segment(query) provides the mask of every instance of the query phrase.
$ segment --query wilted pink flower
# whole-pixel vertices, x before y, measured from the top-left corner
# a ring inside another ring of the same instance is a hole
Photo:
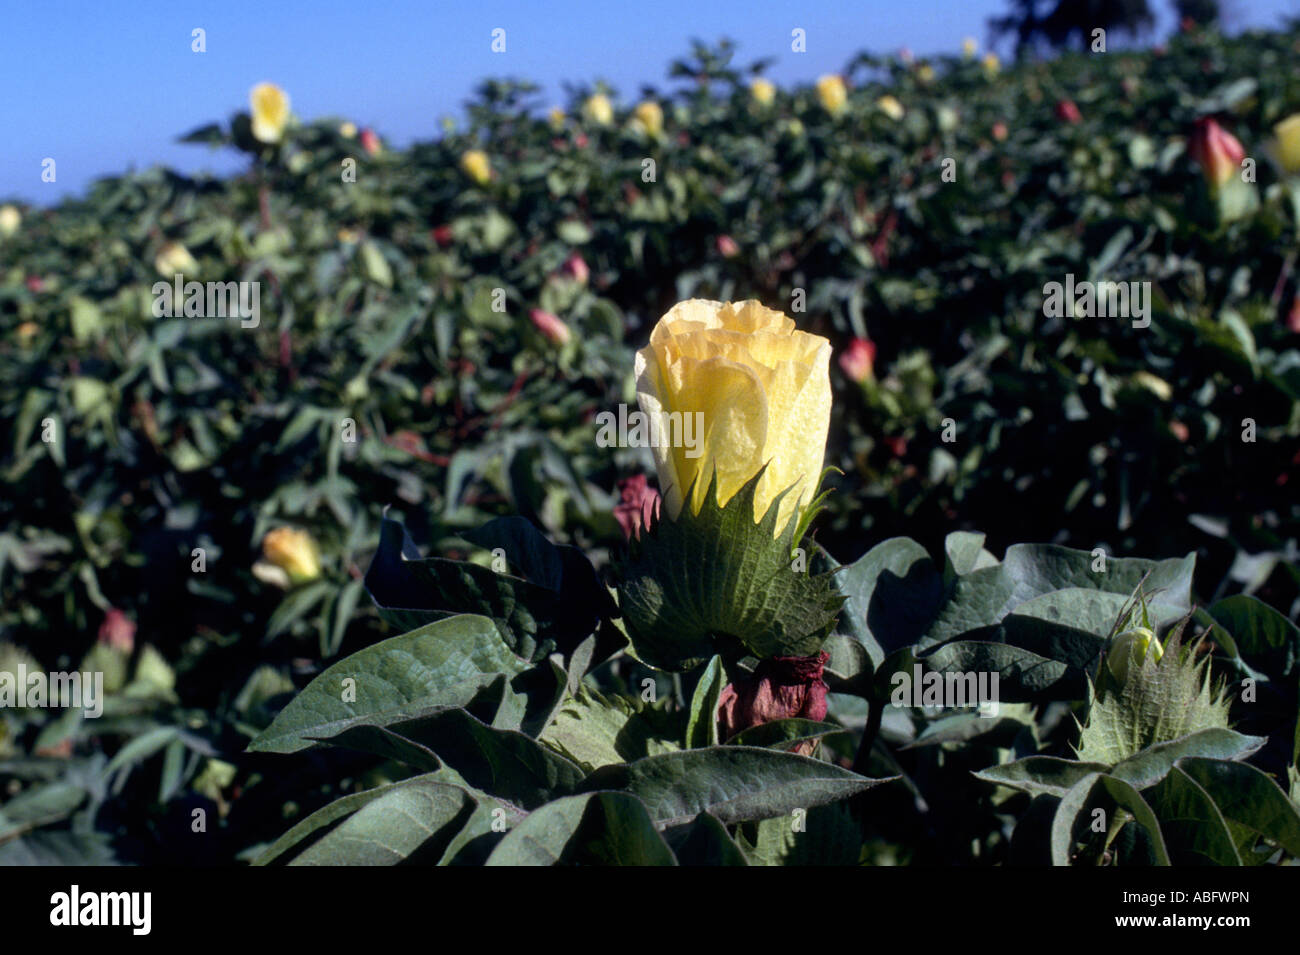
[[[26,276],[25,283],[28,290],[33,293],[37,293],[41,292],[44,286],[44,281],[41,277],[34,275]]]
[[[734,239],[728,235],[722,235],[716,238],[716,247],[718,252],[726,258],[732,258],[739,254],[740,250],[738,245]]]
[[[771,657],[760,662],[752,675],[738,679],[724,688],[719,699],[719,735],[723,742],[745,729],[775,720],[797,718],[820,721],[826,718],[828,686],[822,678],[824,667],[830,656],[824,651],[810,657]],[[816,747],[812,741],[804,741],[793,747],[793,751],[807,755]]]
[[[1221,187],[1236,174],[1245,155],[1243,146],[1234,136],[1226,131],[1213,118],[1203,117],[1196,122],[1194,131],[1188,143],[1188,154],[1199,164],[1208,183],[1215,188]]]
[[[863,383],[873,378],[876,347],[874,343],[866,339],[855,337],[840,355],[838,361],[842,370],[849,379],[858,383]]]
[[[362,146],[369,155],[377,155],[381,150],[381,144],[378,136],[373,130],[366,128],[360,133],[360,142]]]
[[[1058,102],[1055,109],[1055,114],[1057,118],[1063,122],[1074,124],[1079,123],[1082,119],[1081,114],[1076,104],[1072,100],[1066,99]]]
[[[568,258],[562,267],[562,273],[584,285],[588,282],[589,274],[589,269],[585,261],[579,253],[573,252]]]
[[[436,227],[432,231],[432,236],[438,245],[442,248],[447,248],[452,244],[453,238],[453,233],[452,228],[448,225],[441,225]]]
[[[121,610],[116,608],[110,608],[106,613],[98,632],[98,642],[107,646],[130,653],[133,649],[135,632],[137,628],[136,624]]]
[[[905,46],[898,51],[898,56],[901,62],[907,64],[911,64],[914,60],[914,55],[912,51],[909,47]]]
[[[557,316],[541,309],[531,309],[528,315],[533,324],[547,340],[556,345],[564,345],[569,341],[571,334],[567,325]]]
[[[619,480],[618,485],[622,502],[616,505],[613,512],[627,539],[638,537],[643,529],[647,530],[658,517],[661,497],[657,490],[648,486],[646,476],[642,474]]]
[[[1005,141],[1008,135],[1008,128],[1004,122],[998,121],[992,126],[992,135],[995,140],[1000,141]]]

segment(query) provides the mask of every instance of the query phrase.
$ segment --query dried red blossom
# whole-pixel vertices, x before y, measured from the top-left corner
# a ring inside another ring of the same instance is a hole
[[[775,720],[797,718],[820,721],[826,718],[828,686],[821,677],[830,655],[824,651],[809,657],[774,657],[761,661],[752,675],[740,678],[725,687],[720,696],[718,713],[720,738],[724,741],[745,729]],[[811,754],[815,744],[811,741],[804,741],[792,748],[795,753]]]

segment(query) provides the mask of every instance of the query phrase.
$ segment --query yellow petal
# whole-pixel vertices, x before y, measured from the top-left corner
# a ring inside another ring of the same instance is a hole
[[[648,346],[637,354],[637,391],[642,410],[651,416],[675,412],[703,414],[702,455],[689,458],[686,447],[656,448],[655,456],[668,515],[676,518],[686,489],[695,484],[691,510],[698,512],[710,479],[717,472],[719,503],[724,504],[766,464],[766,469],[755,491],[755,518],[758,522],[780,492],[791,489],[779,506],[778,526],[783,528],[797,508],[808,502],[821,470],[831,405],[829,374],[830,345],[826,339],[796,330],[793,320],[752,300],[735,304],[690,299],[675,306],[657,323]]]

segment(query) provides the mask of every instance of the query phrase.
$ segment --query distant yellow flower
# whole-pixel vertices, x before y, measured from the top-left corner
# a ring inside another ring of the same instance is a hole
[[[693,484],[691,512],[698,513],[711,479],[717,477],[717,501],[723,505],[766,464],[754,497],[754,517],[757,524],[780,491],[793,488],[781,501],[777,525],[782,530],[795,511],[807,503],[821,475],[832,400],[829,377],[830,341],[796,329],[792,319],[755,301],[728,303],[694,299],[676,304],[655,326],[648,345],[635,355],[636,384],[640,409],[654,420],[674,412],[703,414],[703,439],[693,456],[686,447],[655,446],[654,453],[660,486],[668,516],[676,519]]]
[[[972,37],[966,37],[963,41],[962,47],[964,56],[968,59],[973,58],[978,48],[977,40]]]
[[[1172,387],[1168,382],[1148,371],[1142,370],[1135,373],[1132,378],[1134,384],[1149,391],[1162,401],[1169,401],[1173,393]]]
[[[877,102],[878,108],[892,119],[896,121],[902,119],[905,114],[905,110],[901,103],[892,95],[884,95]]]
[[[648,100],[640,103],[634,110],[634,119],[649,136],[656,139],[662,133],[664,118],[662,109],[658,103]]]
[[[982,64],[984,71],[990,78],[996,76],[1000,70],[1000,59],[996,54],[990,51],[982,59]]]
[[[0,208],[0,234],[6,236],[10,236],[16,233],[21,223],[21,216],[18,209],[11,205],[6,205]]]
[[[460,161],[460,166],[463,172],[479,185],[485,185],[491,180],[491,168],[488,156],[482,150],[471,150],[464,153]]]
[[[355,124],[349,121],[341,124],[338,131],[342,137],[350,139],[356,136],[357,132],[357,128]]]
[[[557,106],[551,108],[548,115],[548,119],[551,126],[555,131],[559,131],[563,127],[566,117],[564,110]]]
[[[340,228],[337,233],[338,240],[342,243],[348,244],[357,242],[359,238],[358,232],[349,228]]]
[[[186,247],[178,242],[167,242],[161,247],[154,260],[155,267],[160,274],[166,277],[171,278],[178,274],[184,274],[193,275],[197,274],[199,267],[197,262]]]
[[[817,82],[816,86],[817,94],[822,105],[831,115],[836,116],[843,112],[847,104],[847,89],[843,80],[840,76],[831,74],[822,76]]]
[[[933,67],[928,64],[922,63],[917,70],[917,76],[919,81],[924,84],[928,84],[934,81],[935,77],[935,72]]]
[[[1288,174],[1300,173],[1300,112],[1281,121],[1274,126],[1275,139],[1273,145],[1273,151],[1278,162]],[[4,212],[0,210],[0,216]]]
[[[776,90],[774,84],[767,80],[760,77],[754,79],[750,85],[750,90],[753,100],[759,104],[765,106],[769,105],[773,102]]]
[[[288,95],[279,87],[270,83],[260,83],[250,90],[250,101],[252,112],[252,134],[258,140],[265,143],[274,143],[280,141],[289,117],[290,104]]]
[[[613,109],[610,100],[603,94],[594,94],[586,100],[583,106],[583,113],[589,121],[602,126],[609,125],[613,120]]]
[[[269,562],[287,573],[292,583],[300,583],[318,578],[322,572],[316,543],[307,531],[282,526],[269,532],[263,540],[263,554]]]
[[[28,321],[22,323],[17,327],[16,332],[18,338],[23,345],[27,345],[40,328],[35,322]]]

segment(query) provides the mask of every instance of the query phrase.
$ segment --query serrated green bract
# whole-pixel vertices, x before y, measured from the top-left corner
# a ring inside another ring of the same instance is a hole
[[[1158,662],[1149,654],[1139,661],[1130,658],[1125,681],[1116,680],[1109,667],[1100,668],[1096,686],[1090,686],[1087,724],[1081,729],[1078,756],[1082,760],[1114,765],[1153,745],[1172,741],[1199,731],[1228,728],[1229,702],[1222,687],[1213,686],[1207,660],[1194,661],[1194,647],[1183,647],[1180,632],[1174,632]]]
[[[794,552],[802,524],[794,518],[778,534],[776,525],[780,494],[759,522],[753,519],[753,499],[761,470],[722,506],[717,505],[715,476],[697,515],[685,505],[675,521],[664,517],[631,543],[628,557],[617,566],[620,607],[635,654],[648,665],[669,670],[687,670],[717,653],[729,658],[748,653],[760,658],[775,656],[808,656],[818,652],[833,626],[844,598],[837,592],[830,573],[813,574],[806,559]]]

